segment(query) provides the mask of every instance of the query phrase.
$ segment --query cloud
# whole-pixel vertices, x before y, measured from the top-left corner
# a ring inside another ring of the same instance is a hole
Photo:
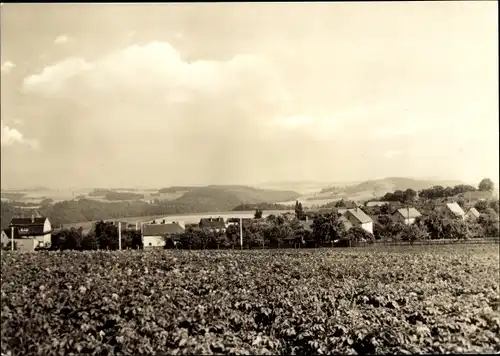
[[[35,140],[26,139],[22,133],[16,129],[12,128],[5,124],[2,119],[1,124],[1,146],[4,147],[11,146],[15,144],[21,144],[26,145],[34,149],[38,149],[40,144]]]
[[[176,48],[165,42],[153,42],[145,45],[132,45],[91,60],[83,58],[67,58],[25,78],[22,87],[23,93],[37,102],[46,119],[43,125],[33,118],[31,128],[37,133],[44,150],[54,157],[75,163],[73,170],[78,168],[76,161],[86,161],[86,166],[103,167],[117,172],[129,169],[131,162],[139,161],[155,166],[155,179],[160,179],[162,170],[157,164],[158,155],[165,162],[174,162],[183,178],[195,180],[202,176],[211,182],[220,179],[231,181],[227,168],[232,164],[238,175],[250,177],[256,173],[251,164],[272,147],[273,143],[263,145],[262,140],[267,129],[264,122],[284,115],[292,101],[273,65],[264,56],[242,53],[226,60],[204,59],[185,60]],[[191,164],[194,158],[198,164]],[[141,174],[137,179],[144,179]]]
[[[6,74],[10,72],[14,67],[15,69],[15,64],[10,61],[6,60],[1,66],[1,73],[5,73]]]
[[[70,38],[66,35],[59,35],[59,36],[55,38],[54,43],[54,44],[58,45],[56,44],[62,44],[66,43],[69,39]]]

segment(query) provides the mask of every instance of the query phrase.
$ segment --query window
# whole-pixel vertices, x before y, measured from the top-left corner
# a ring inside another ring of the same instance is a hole
[[[149,246],[153,245],[151,244],[153,243],[149,243]]]

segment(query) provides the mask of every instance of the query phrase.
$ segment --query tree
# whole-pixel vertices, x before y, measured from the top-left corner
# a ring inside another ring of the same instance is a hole
[[[403,194],[403,199],[405,203],[409,203],[414,201],[415,200],[417,196],[417,192],[415,190],[411,189],[407,189]]]
[[[406,226],[406,225],[400,222],[391,222],[387,227],[388,234],[391,238],[392,240],[397,241],[402,239]]]
[[[424,224],[429,234],[431,239],[440,239],[445,237],[444,232],[444,222],[441,216],[438,213],[434,212],[433,213],[423,218],[420,217],[416,219],[416,223],[420,225],[420,224]]]
[[[330,213],[318,214],[314,220],[312,225],[314,241],[318,242],[327,241],[333,241],[342,238],[346,230],[343,222],[337,212]]]
[[[490,201],[489,206],[492,209],[497,213],[495,214],[499,214],[500,208],[499,200],[495,200],[497,199]]]
[[[416,224],[406,225],[404,228],[402,236],[402,240],[409,241],[412,245],[414,241],[423,240],[427,239],[429,236],[429,234],[424,224],[420,224],[414,223]]]
[[[82,237],[81,233],[77,230],[73,228],[69,229],[71,230],[66,230],[64,234],[64,240],[62,243],[62,249],[67,250],[79,250],[81,247],[81,243]]]
[[[240,235],[239,226],[237,225],[230,225],[226,230],[225,234],[226,234],[227,243],[230,245],[234,245],[232,246],[239,244]]]
[[[467,223],[461,220],[452,220],[447,224],[445,225],[444,230],[444,235],[449,238],[452,239],[457,239],[459,240],[468,239],[470,235],[469,232],[468,228]]]
[[[479,184],[478,187],[480,191],[487,191],[492,192],[494,189],[494,184],[492,180],[488,178],[484,178]]]
[[[111,222],[105,222],[101,221],[97,222],[95,226],[95,234],[99,244],[99,248],[104,249],[108,249],[115,250],[119,248],[118,239],[118,230],[116,226]]]
[[[482,200],[475,202],[474,206],[478,211],[478,212],[482,213],[487,212],[485,211],[489,208],[488,204],[489,205],[487,201],[483,200]]]
[[[255,219],[261,219],[263,214],[263,211],[260,209],[256,209],[254,216]]]
[[[305,219],[305,215],[301,202],[296,201],[295,210],[295,214],[298,220],[303,220]]]
[[[92,232],[84,236],[81,242],[81,248],[84,250],[97,250],[99,246],[98,245],[98,240],[96,237],[94,232]]]
[[[356,243],[363,242],[373,243],[375,239],[373,234],[372,234],[361,227],[357,226],[355,226],[347,231],[344,237],[344,239],[346,239],[352,243]]]
[[[485,231],[484,227],[477,221],[471,220],[466,222],[470,237],[474,238],[478,238],[486,236],[485,235]]]

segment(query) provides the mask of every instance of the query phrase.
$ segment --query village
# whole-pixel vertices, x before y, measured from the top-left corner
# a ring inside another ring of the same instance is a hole
[[[249,212],[239,217],[230,217],[226,219],[219,216],[210,216],[202,217],[197,223],[174,220],[175,216],[167,217],[146,222],[131,223],[126,221],[113,220],[107,222],[116,227],[121,245],[121,234],[131,232],[140,233],[141,245],[144,249],[155,248],[166,248],[170,239],[173,247],[178,244],[180,235],[188,231],[205,231],[219,233],[225,233],[231,227],[236,227],[241,246],[243,246],[243,228],[253,224],[264,226],[269,225],[270,217],[275,217],[275,214],[262,219],[262,211],[256,211],[253,217],[249,217]],[[363,229],[370,237],[375,233],[374,225],[378,223],[379,215],[375,212],[382,207],[390,207],[392,202],[378,201],[366,202],[364,207],[308,209],[299,215],[291,211],[285,211],[278,215],[286,222],[299,224],[302,230],[309,233],[313,233],[313,223],[318,214],[327,214],[335,211],[347,232],[353,228]],[[54,235],[60,229],[53,229],[49,217],[42,216],[36,212],[30,217],[13,217],[8,228],[1,231],[2,248],[21,251],[30,251],[50,249]],[[470,207],[466,212],[457,202],[450,202],[437,207],[432,211],[421,212],[414,207],[395,207],[390,215],[391,222],[410,226],[415,224],[418,219],[422,219],[431,214],[438,213],[443,222],[458,221],[473,223],[481,219],[482,214],[474,207]],[[285,237],[281,247],[285,247],[290,244],[295,245],[297,239],[295,235]]]

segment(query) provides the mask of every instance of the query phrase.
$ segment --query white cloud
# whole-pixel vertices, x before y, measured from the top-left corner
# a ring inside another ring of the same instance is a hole
[[[250,55],[239,55],[228,61],[200,60],[190,62],[184,61],[179,52],[168,43],[154,42],[143,46],[134,45],[100,58],[94,61],[88,61],[82,58],[70,58],[45,68],[39,73],[26,77],[22,86],[25,91],[45,96],[72,95],[76,97],[76,91],[85,96],[85,100],[99,100],[107,96],[120,96],[132,97],[135,102],[145,99],[161,104],[165,104],[172,100],[176,101],[181,96],[184,102],[189,97],[193,99],[202,95],[214,96],[220,105],[227,100],[226,105],[237,103],[244,105],[245,102],[258,100],[263,104],[284,100],[283,92],[273,71],[265,59]]]
[[[4,147],[11,146],[17,143],[27,145],[34,149],[38,149],[40,144],[35,140],[26,139],[22,133],[16,129],[12,128],[5,124],[2,119],[1,124],[1,146]]]
[[[1,73],[5,73],[6,74],[10,72],[14,67],[15,69],[15,64],[8,60],[3,63],[2,62],[1,69]]]
[[[45,95],[53,95],[64,91],[64,87],[72,77],[82,74],[91,69],[92,69],[92,65],[79,58],[68,58],[52,66],[48,66],[43,69],[40,74],[32,75],[24,79],[23,86],[23,90],[30,91],[43,91]]]
[[[69,39],[70,38],[66,35],[59,35],[59,36],[55,38],[54,43],[55,44],[62,44],[66,43]]]
[[[37,128],[45,152],[50,152],[51,157],[73,161],[84,160],[90,164],[103,164],[117,171],[130,165],[130,161],[121,161],[118,157],[125,157],[129,160],[147,160],[154,155],[161,155],[164,161],[175,161],[183,175],[194,177],[210,172],[227,180],[226,164],[235,161],[242,165],[250,159],[258,159],[255,150],[265,150],[260,141],[266,120],[281,116],[291,101],[271,63],[257,55],[241,54],[227,60],[202,59],[186,61],[177,50],[166,42],[153,42],[145,45],[133,45],[92,60],[81,58],[70,58],[52,64],[24,79],[22,90],[27,97],[40,99],[37,111],[42,111],[50,124],[40,124]],[[239,169],[238,174],[255,174],[248,165]],[[201,162],[196,165],[189,164],[195,157]],[[220,165],[221,169],[212,169],[213,165]]]

